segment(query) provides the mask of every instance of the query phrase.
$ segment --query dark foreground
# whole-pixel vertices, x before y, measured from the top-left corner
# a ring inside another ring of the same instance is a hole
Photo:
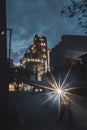
[[[44,93],[34,93],[16,92],[9,92],[9,97],[8,104],[9,108],[8,106],[9,113],[8,111],[9,117],[9,130],[87,130],[87,99],[82,97],[78,97],[76,100],[76,101],[78,104],[79,105],[73,104],[72,104],[71,108],[73,113],[74,121],[75,122],[71,125],[69,124],[67,114],[66,114],[64,118],[64,122],[62,123],[58,123],[58,106],[57,102],[55,103],[53,103],[53,99],[47,100],[50,97]]]

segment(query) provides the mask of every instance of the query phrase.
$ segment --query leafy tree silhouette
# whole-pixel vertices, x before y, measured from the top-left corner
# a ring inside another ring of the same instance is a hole
[[[63,8],[62,8],[61,12],[60,12],[62,16],[72,18],[76,16],[77,20],[78,20],[78,24],[79,24],[81,28],[87,29],[87,0],[81,0],[81,2],[78,2],[74,0],[70,0],[71,2],[71,4],[66,6],[62,4],[61,4]],[[83,32],[86,34],[87,34],[87,32]]]

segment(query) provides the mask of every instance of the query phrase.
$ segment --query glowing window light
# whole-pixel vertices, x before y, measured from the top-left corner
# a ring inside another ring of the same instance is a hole
[[[6,33],[3,31],[2,30],[1,35],[4,35]]]
[[[41,42],[41,46],[45,45],[43,44],[45,43]]]
[[[32,50],[35,48],[31,47],[31,51]]]
[[[44,40],[45,39],[41,39],[39,40],[43,42]]]
[[[42,62],[43,63],[44,63],[43,59]]]
[[[9,91],[15,91],[14,84],[9,84]]]
[[[43,92],[43,90],[41,89],[38,90],[41,92]]]
[[[34,59],[30,60],[33,61],[34,61]]]
[[[27,60],[30,61],[30,59]]]
[[[38,89],[35,89],[35,92],[39,92]]]
[[[35,44],[32,46],[35,47]]]
[[[43,58],[46,58],[46,55],[44,53]]]
[[[46,46],[46,42],[45,44],[44,40],[41,40],[41,46]]]
[[[23,60],[23,64],[27,61]]]
[[[41,50],[44,52],[46,52],[46,49],[44,48]]]

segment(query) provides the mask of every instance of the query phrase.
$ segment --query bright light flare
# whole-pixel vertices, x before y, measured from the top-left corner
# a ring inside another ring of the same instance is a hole
[[[62,95],[63,94],[63,90],[60,88],[59,88],[56,90],[59,95]]]
[[[73,101],[72,96],[74,97],[76,96],[69,91],[73,90],[78,88],[74,86],[75,87],[71,87],[71,83],[73,82],[70,82],[66,83],[67,77],[69,76],[71,69],[71,67],[65,76],[64,81],[63,79],[62,83],[60,82],[61,80],[59,75],[59,81],[57,82],[53,74],[50,72],[52,78],[52,82],[47,81],[49,82],[47,83],[49,83],[51,87],[40,85],[39,86],[48,90],[50,91],[46,93],[48,98],[40,104],[40,106],[44,104],[50,100],[53,100],[52,106],[53,108],[54,103],[57,103],[58,105],[58,112],[60,112],[61,100],[65,102],[65,98],[69,99],[70,101],[71,102],[75,104],[76,106],[77,104]]]

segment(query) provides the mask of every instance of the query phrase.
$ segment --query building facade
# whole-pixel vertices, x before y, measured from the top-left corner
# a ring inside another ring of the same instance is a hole
[[[47,42],[47,38],[44,36],[40,37],[36,34],[34,37],[34,39],[32,45],[29,46],[26,51],[22,60],[21,61],[21,66],[23,66],[23,68],[29,69],[27,70],[32,73],[30,75],[31,79],[40,80],[41,80],[41,75],[47,72],[49,67],[48,66],[48,55]]]
[[[50,54],[51,58],[51,70],[53,70],[53,71],[65,66],[70,66],[74,64],[78,64],[82,63],[82,59],[80,57],[81,55],[86,54],[87,54],[87,36],[69,35],[63,35],[61,39],[61,42],[57,45],[51,50],[51,56]]]

